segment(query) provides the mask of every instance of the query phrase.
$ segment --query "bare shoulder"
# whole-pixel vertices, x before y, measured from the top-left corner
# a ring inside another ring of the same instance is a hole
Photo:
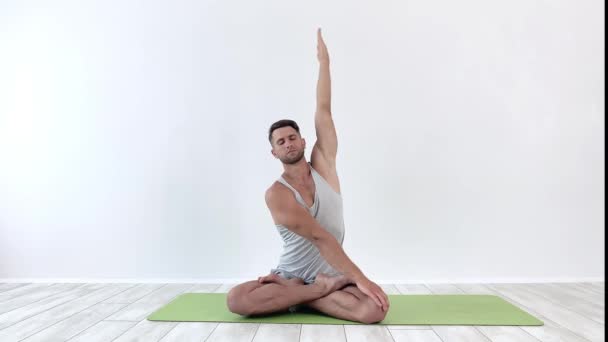
[[[293,192],[284,185],[277,181],[276,181],[265,191],[265,200],[268,207],[271,211],[276,210],[282,204],[295,204],[296,201]]]
[[[341,194],[339,179],[337,173],[336,163],[335,159],[330,161],[322,152],[320,148],[316,142],[311,153],[311,165],[327,182],[336,193]]]
[[[292,192],[283,185],[277,182],[270,187],[266,192],[266,203],[272,216],[275,225],[281,225],[312,242],[313,244],[317,245],[319,241],[324,241],[331,236],[302,205],[297,202]]]
[[[280,199],[288,194],[286,190],[288,190],[278,181],[276,181],[266,190],[265,195],[266,202],[268,203],[269,200],[278,199],[276,198]]]
[[[265,198],[266,204],[270,212],[275,224],[281,224],[287,226],[291,226],[294,222],[298,220],[299,211],[303,210],[297,202],[292,192],[282,184],[277,181],[269,188],[268,188],[265,194]]]

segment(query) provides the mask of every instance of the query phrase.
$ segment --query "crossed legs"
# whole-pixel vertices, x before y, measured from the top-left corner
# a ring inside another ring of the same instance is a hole
[[[336,290],[328,295],[306,303],[303,305],[313,308],[330,316],[342,319],[369,324],[376,323],[383,320],[386,314],[373,300],[353,284],[350,284],[340,290]]]
[[[376,305],[374,301],[361,291],[353,284],[339,284],[329,290],[321,288],[318,283],[306,285],[300,278],[285,279],[277,275],[265,276],[270,283],[260,283],[256,281],[251,281],[238,285],[229,291],[227,303],[230,311],[236,313],[247,316],[260,315],[276,312],[285,312],[290,307],[297,304],[307,306],[336,318],[371,324],[383,320],[386,314]],[[318,275],[316,279],[322,279]]]

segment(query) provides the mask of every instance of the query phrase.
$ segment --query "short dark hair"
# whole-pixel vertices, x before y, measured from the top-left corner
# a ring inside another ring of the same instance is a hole
[[[270,127],[268,135],[269,142],[272,144],[272,135],[273,131],[279,128],[283,127],[290,126],[293,128],[300,134],[299,126],[298,125],[295,121],[288,119],[282,119],[272,124]]]

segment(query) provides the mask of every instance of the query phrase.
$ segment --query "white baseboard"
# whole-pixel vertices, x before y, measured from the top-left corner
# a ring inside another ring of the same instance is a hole
[[[479,278],[467,278],[403,279],[370,279],[378,284],[488,284],[511,283],[573,283],[594,282],[605,283],[605,277],[543,277],[527,278],[523,277],[485,278],[481,277]],[[186,283],[209,284],[237,284],[257,279],[255,278],[0,278],[0,283],[158,283]]]

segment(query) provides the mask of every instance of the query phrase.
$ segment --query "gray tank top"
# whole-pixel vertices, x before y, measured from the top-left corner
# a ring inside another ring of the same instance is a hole
[[[284,243],[278,266],[272,269],[270,273],[283,273],[287,279],[294,277],[302,278],[307,283],[312,283],[319,272],[328,274],[333,276],[341,273],[330,265],[322,256],[317,247],[305,238],[291,231],[280,223],[275,225]],[[317,221],[321,226],[334,236],[339,243],[343,244],[345,233],[343,215],[343,207],[342,196],[333,190],[324,178],[312,167],[311,163],[307,162],[310,168],[316,190],[312,207],[308,207],[299,192],[294,188],[282,177],[277,180],[293,191],[296,199]]]

